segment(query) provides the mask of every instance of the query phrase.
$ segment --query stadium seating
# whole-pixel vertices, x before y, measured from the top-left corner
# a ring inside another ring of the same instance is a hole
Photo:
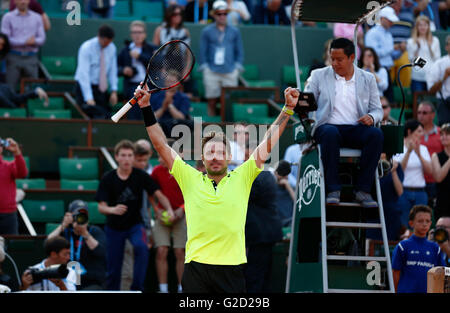
[[[77,63],[76,57],[72,57],[68,56],[69,57],[53,56],[43,56],[41,61],[51,76],[53,80],[73,80],[75,75],[76,67],[76,61]]]
[[[27,117],[26,109],[24,108],[17,108],[13,109],[7,108],[0,108],[0,117],[9,118],[23,118]]]
[[[36,118],[40,118],[59,119],[71,119],[72,115],[72,114],[71,110],[53,110],[43,109],[45,110],[40,109],[36,109],[32,111],[32,116]]]
[[[296,87],[296,83],[295,68],[294,66],[288,66],[286,65],[282,67],[282,75],[281,79],[282,79],[283,88],[288,86],[292,86]],[[300,79],[302,87],[303,88],[305,80],[306,81],[307,80],[310,67],[308,66],[301,66],[299,67],[300,71]]]
[[[400,87],[398,86],[393,86],[394,99],[394,103],[396,103],[401,106],[403,102],[403,99]],[[410,87],[404,87],[405,99],[405,105],[410,106],[412,106],[413,100],[413,95]]]
[[[34,116],[34,111],[37,110],[64,110],[65,105],[64,102],[64,98],[60,97],[51,97],[50,96],[49,101],[46,105],[44,101],[38,98],[33,99],[29,99],[27,102],[27,107],[29,117],[30,116]]]
[[[45,234],[48,235],[52,232],[60,225],[62,224],[60,223],[46,223],[45,226]]]
[[[99,180],[77,180],[61,179],[60,182],[60,189],[67,190],[97,190],[99,184]]]
[[[191,102],[190,113],[191,117],[198,116],[205,116],[208,114],[207,107],[207,103],[205,102]]]
[[[102,225],[106,223],[106,216],[98,211],[98,203],[96,202],[88,202],[89,219],[89,223],[91,224]]]
[[[260,80],[260,77],[258,65],[254,64],[245,64],[244,67],[244,71],[242,74],[243,78],[247,81],[249,87],[276,87],[276,82],[273,80]]]
[[[46,189],[46,183],[45,179],[41,178],[35,178],[31,179],[16,179],[16,187],[22,189]]]
[[[64,200],[23,200],[22,203],[25,210],[31,222],[41,222],[45,223],[49,222],[53,222],[57,223],[61,221],[64,215]]]
[[[232,106],[233,113],[233,117],[235,122],[247,122],[251,123],[250,118],[251,117],[260,117],[267,118],[268,116],[268,108],[267,104],[264,103],[260,104],[247,104],[233,103]]]
[[[114,12],[114,19],[117,20],[130,20],[131,12],[130,1],[126,0],[117,0],[115,5]]]
[[[84,180],[91,180],[99,178],[99,173],[98,162],[97,158],[59,158],[59,171],[61,179]]]
[[[132,3],[132,9],[133,17],[147,22],[155,22],[157,23],[162,22],[164,14],[163,2],[161,1],[156,2],[133,0]]]

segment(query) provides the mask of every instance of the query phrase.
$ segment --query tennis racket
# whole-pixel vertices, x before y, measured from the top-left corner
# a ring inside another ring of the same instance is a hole
[[[177,86],[187,78],[193,69],[195,62],[195,58],[189,46],[184,42],[180,40],[174,40],[168,42],[159,48],[150,59],[147,67],[146,74],[141,86],[145,86],[149,81],[155,88],[148,91],[151,93],[172,88]],[[134,97],[130,100],[118,111],[110,118],[116,123],[136,104],[139,99],[134,96]]]

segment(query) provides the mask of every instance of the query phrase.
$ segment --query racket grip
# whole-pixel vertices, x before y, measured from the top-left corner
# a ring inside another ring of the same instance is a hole
[[[111,117],[112,121],[113,121],[116,123],[129,111],[136,102],[135,98],[133,98],[128,102],[118,111]]]

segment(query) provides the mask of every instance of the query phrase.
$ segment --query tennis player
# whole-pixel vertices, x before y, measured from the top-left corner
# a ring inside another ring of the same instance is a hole
[[[202,160],[208,173],[205,174],[186,164],[176,152],[167,144],[167,140],[161,128],[157,122],[149,102],[150,95],[146,86],[145,90],[138,88],[135,93],[136,98],[142,97],[138,102],[142,111],[147,132],[154,147],[164,160],[172,174],[178,183],[184,197],[187,228],[187,237],[185,263],[185,268],[182,280],[183,291],[187,293],[245,293],[245,280],[242,266],[247,262],[245,250],[245,226],[248,200],[253,181],[263,169],[266,160],[282,134],[297,103],[299,95],[299,90],[288,87],[284,92],[285,96],[285,105],[277,118],[266,133],[262,141],[247,161],[232,171],[228,172],[228,165],[232,158],[228,141],[223,133],[211,133],[202,139]]]

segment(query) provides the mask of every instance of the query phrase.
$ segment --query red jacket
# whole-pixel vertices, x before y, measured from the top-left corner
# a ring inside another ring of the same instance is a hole
[[[19,178],[25,178],[28,172],[25,161],[22,154],[15,156],[14,161],[10,162],[3,160],[0,155],[0,213],[12,213],[17,210],[16,203],[16,186],[15,179]]]

